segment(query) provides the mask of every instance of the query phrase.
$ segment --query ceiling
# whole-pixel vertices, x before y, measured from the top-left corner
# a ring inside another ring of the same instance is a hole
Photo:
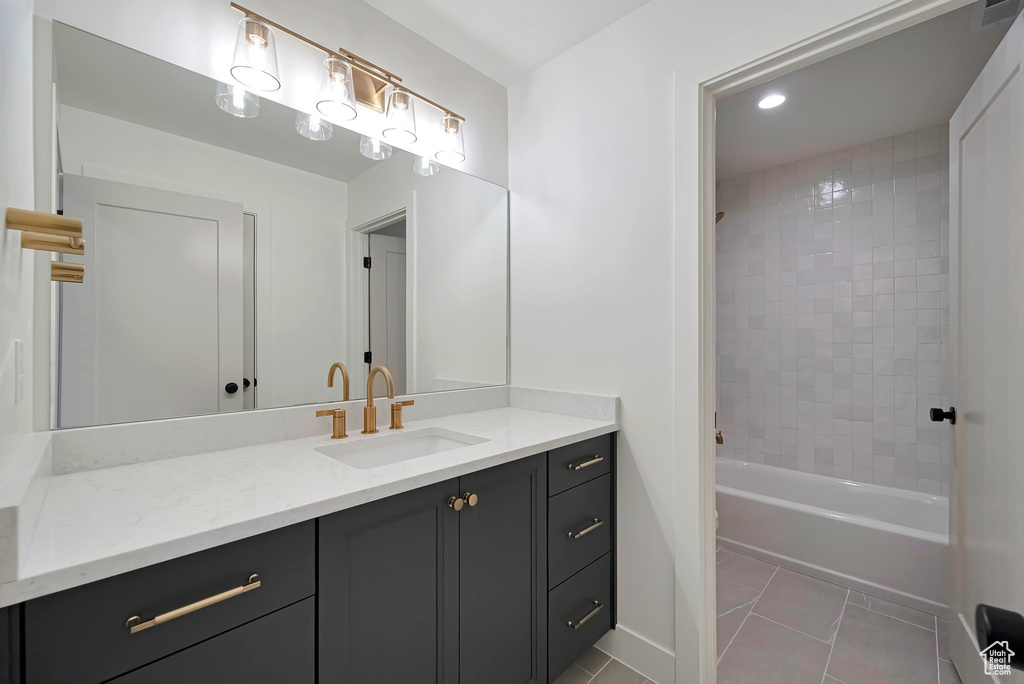
[[[259,117],[241,120],[220,110],[213,101],[217,81],[68,26],[54,22],[54,33],[57,79],[61,103],[246,154],[347,183],[377,163],[362,156],[358,150],[360,136],[337,125],[332,137],[329,141],[315,142],[302,137],[295,130],[296,112],[285,106],[262,98]],[[396,149],[395,155],[408,154]]]
[[[728,178],[948,121],[1006,31],[1009,25],[974,34],[969,33],[972,4],[721,100],[717,105],[717,178]],[[782,106],[771,110],[759,110],[756,103],[767,93],[783,91],[788,99]]]
[[[365,0],[368,4],[501,84],[508,85],[643,5],[647,0],[471,0]]]

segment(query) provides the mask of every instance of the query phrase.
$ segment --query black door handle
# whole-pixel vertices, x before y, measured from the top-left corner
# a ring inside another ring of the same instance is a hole
[[[931,422],[941,422],[948,419],[951,425],[955,425],[956,421],[956,412],[955,407],[951,407],[947,412],[940,408],[932,408],[929,413]]]
[[[251,383],[249,379],[247,378],[243,378],[243,387],[244,389],[248,389],[250,387]]]
[[[225,391],[229,394],[233,394],[237,392],[238,388],[238,384],[234,382],[230,382],[225,385]]]
[[[1018,653],[1024,655],[1024,620],[1024,616],[1015,612],[979,603],[976,608],[976,628],[979,645],[983,649],[982,654],[990,663],[1008,664],[1013,669],[1024,669],[1024,661],[1012,657]]]

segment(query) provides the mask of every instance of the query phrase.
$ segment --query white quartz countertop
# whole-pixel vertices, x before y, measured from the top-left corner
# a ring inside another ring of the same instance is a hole
[[[355,469],[314,450],[327,445],[374,440],[388,434],[386,427],[376,435],[353,434],[341,443],[325,435],[49,477],[46,494],[16,580],[0,584],[0,607],[10,605],[185,555],[542,452],[617,430],[617,423],[516,408],[501,408],[405,423],[407,432],[434,426],[488,440],[481,443],[371,469]]]

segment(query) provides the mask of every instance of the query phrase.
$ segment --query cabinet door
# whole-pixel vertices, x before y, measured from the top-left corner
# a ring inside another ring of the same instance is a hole
[[[460,492],[477,495],[476,506],[465,506],[458,516],[460,532],[459,574],[460,578],[460,684],[525,684],[546,681],[546,562],[546,456],[541,455],[500,466],[460,478]]]
[[[399,682],[403,684],[458,683],[458,554],[459,514],[448,506],[448,498],[459,493],[455,479],[323,517],[319,520],[318,605],[320,680],[323,684],[365,684],[369,682]]]
[[[226,682],[244,682],[248,684],[315,684],[314,599],[311,597],[184,650],[111,681],[111,684],[220,684]]]

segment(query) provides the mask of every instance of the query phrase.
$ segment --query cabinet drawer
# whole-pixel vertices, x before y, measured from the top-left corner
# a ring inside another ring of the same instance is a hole
[[[611,475],[605,475],[549,499],[548,520],[548,587],[553,588],[611,550]]]
[[[315,594],[315,524],[309,521],[38,599],[25,603],[24,621],[26,682],[51,684],[99,682],[124,673]],[[125,622],[134,615],[143,622],[249,584],[252,574],[259,574],[259,587],[217,601],[176,618],[132,634]]]
[[[244,682],[248,684],[313,684],[315,677],[315,660],[314,597],[304,600],[115,679],[112,684],[222,684],[226,682]]]
[[[548,477],[549,497],[573,487],[609,473],[611,468],[613,434],[608,434],[550,451],[548,462]]]
[[[549,654],[549,681],[553,681],[588,648],[595,643],[612,627],[612,587],[611,570],[612,554],[607,554],[553,590],[549,594],[549,627],[548,632]]]

